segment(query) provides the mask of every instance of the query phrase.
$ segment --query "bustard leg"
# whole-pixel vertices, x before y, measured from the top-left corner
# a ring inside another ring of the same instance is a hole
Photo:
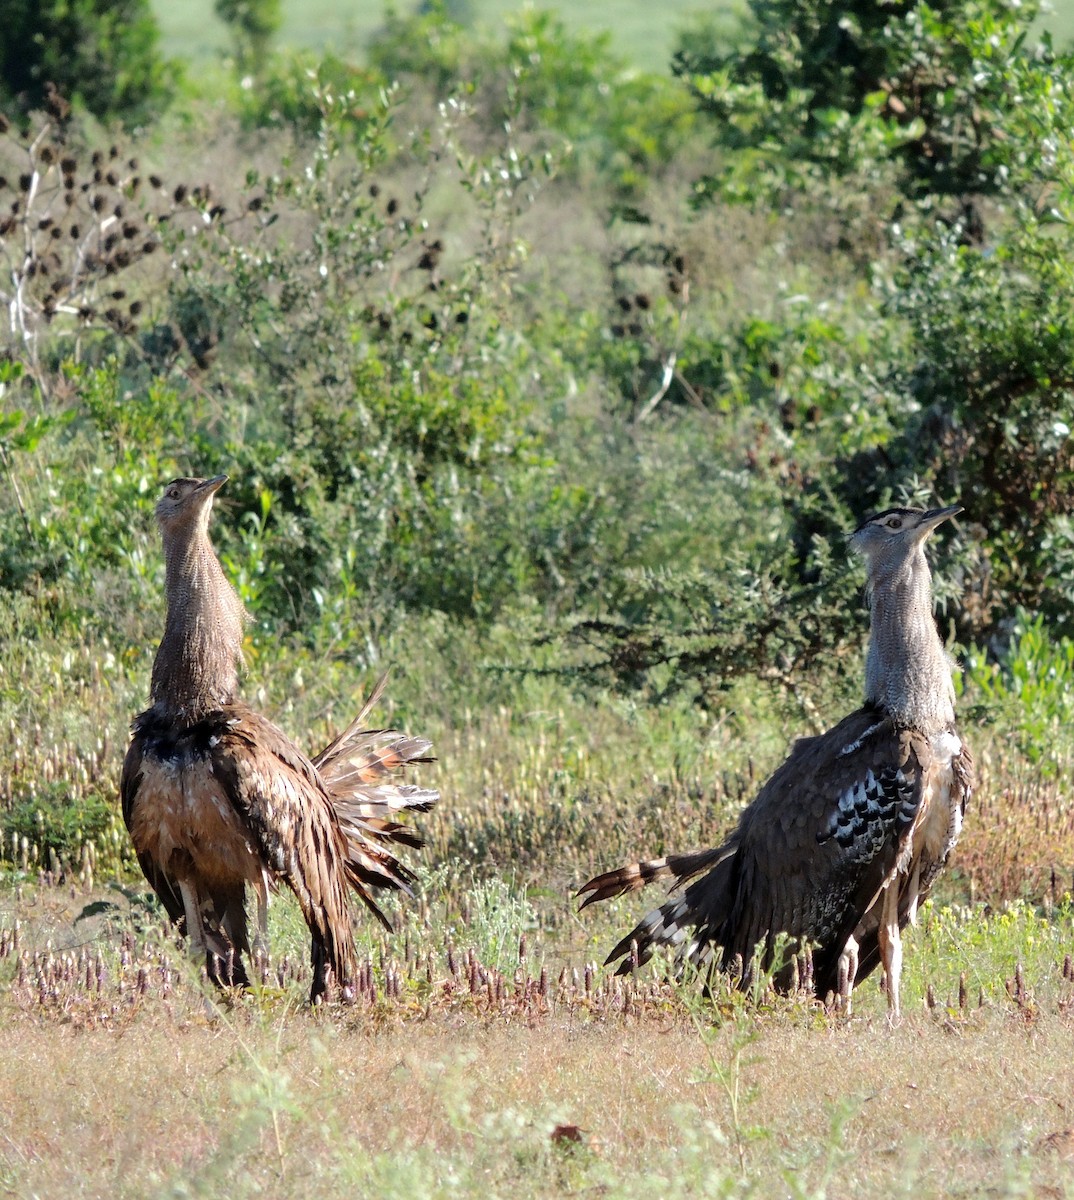
[[[206,943],[205,932],[198,895],[193,885],[186,881],[179,881],[179,887],[185,911],[187,935],[189,940],[189,951],[195,958],[199,958],[206,953]]]
[[[899,890],[894,881],[884,890],[880,925],[878,932],[878,940],[887,992],[890,1023],[894,1024],[900,1020],[899,990],[902,960],[902,949],[898,918]]]
[[[269,882],[268,872],[262,870],[261,876],[254,888],[257,900],[257,927],[253,948],[253,961],[263,984],[266,980],[269,963],[268,922]]]
[[[851,1016],[851,995],[856,979],[859,963],[859,944],[855,935],[850,935],[838,960],[838,988],[837,1003],[847,1016]]]

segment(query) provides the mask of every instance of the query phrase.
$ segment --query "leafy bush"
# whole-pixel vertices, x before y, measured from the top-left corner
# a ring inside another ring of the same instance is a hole
[[[1009,72],[1031,57],[1028,39],[1041,5],[1013,0],[905,0],[883,5],[855,0],[751,0],[747,33],[730,49],[703,41],[697,49],[685,38],[675,55],[675,73],[687,81],[701,109],[715,119],[717,141],[735,153],[726,160],[724,176],[710,176],[702,190],[748,198],[759,185],[775,190],[832,174],[874,176],[889,162],[897,165],[902,186],[909,195],[936,194],[960,196],[996,190],[991,160],[1009,147]]]
[[[158,47],[159,35],[149,0],[44,0],[40,4],[18,0],[5,4],[0,33],[0,90],[8,106],[16,104],[28,110],[48,104],[59,116],[66,110],[65,96],[83,105],[97,117],[117,119],[130,126],[145,121],[165,107],[171,99],[176,69],[161,58]]]
[[[217,14],[229,27],[235,47],[237,68],[242,73],[250,72],[259,73],[265,68],[272,40],[278,32],[282,19],[280,0],[214,0],[214,7]]]
[[[439,100],[464,89],[471,92],[483,128],[490,134],[509,122],[517,135],[526,135],[528,150],[551,149],[561,161],[560,171],[571,176],[593,169],[613,177],[619,189],[629,195],[643,188],[648,173],[666,167],[687,143],[693,132],[693,116],[686,90],[661,77],[632,71],[610,51],[610,36],[569,32],[560,18],[547,11],[526,9],[507,18],[508,38],[503,42],[477,38],[438,5],[409,17],[390,12],[383,30],[369,48],[370,63],[384,78],[426,88]]]

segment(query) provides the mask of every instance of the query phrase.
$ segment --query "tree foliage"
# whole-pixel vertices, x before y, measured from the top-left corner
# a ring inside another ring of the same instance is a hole
[[[727,160],[723,177],[709,177],[704,189],[743,196],[760,184],[794,186],[813,176],[871,173],[886,163],[895,169],[905,194],[962,196],[995,191],[1001,184],[993,168],[1009,147],[1011,107],[1004,80],[1009,72],[1050,52],[1035,49],[1030,35],[1041,6],[1034,0],[892,0],[881,4],[864,0],[751,0],[745,43],[726,50],[709,44],[696,51],[685,38],[675,56],[674,72],[687,81],[702,111],[713,117],[717,143],[736,153]]]
[[[57,90],[62,97],[83,104],[94,116],[121,120],[130,126],[144,121],[169,103],[175,71],[160,55],[158,30],[149,0],[5,0],[0,7],[0,92],[8,105],[15,104],[24,109],[41,108]]]

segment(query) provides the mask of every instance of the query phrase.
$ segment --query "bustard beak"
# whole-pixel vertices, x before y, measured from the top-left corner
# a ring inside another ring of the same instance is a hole
[[[927,511],[921,516],[916,531],[920,539],[927,537],[935,528],[946,520],[964,511],[962,505],[954,505]]]
[[[229,478],[225,473],[205,480],[199,484],[196,490],[199,493],[206,493],[210,495],[214,494],[227,482]]]

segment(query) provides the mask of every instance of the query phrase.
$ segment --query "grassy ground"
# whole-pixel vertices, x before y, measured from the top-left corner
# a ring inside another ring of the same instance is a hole
[[[48,941],[84,900],[64,889],[26,887],[19,902],[20,946],[13,948],[13,913],[0,918],[0,1010],[7,1050],[0,1058],[0,1182],[9,1194],[146,1196],[291,1195],[406,1197],[598,1195],[621,1196],[1074,1195],[1070,968],[1059,961],[1074,942],[1069,912],[1046,926],[1019,908],[994,920],[988,940],[1001,956],[986,966],[987,983],[924,1001],[921,983],[928,971],[947,972],[949,938],[981,923],[981,915],[931,914],[912,945],[909,1014],[889,1029],[883,997],[871,982],[860,990],[854,1019],[831,1018],[804,1001],[700,1004],[693,993],[644,980],[637,987],[565,974],[542,985],[540,963],[519,958],[502,978],[460,952],[453,967],[444,954],[372,965],[377,996],[364,992],[355,1007],[304,1012],[295,979],[230,1004],[206,995],[174,945],[127,925],[63,953]],[[276,947],[292,945],[286,920],[273,931]]]

